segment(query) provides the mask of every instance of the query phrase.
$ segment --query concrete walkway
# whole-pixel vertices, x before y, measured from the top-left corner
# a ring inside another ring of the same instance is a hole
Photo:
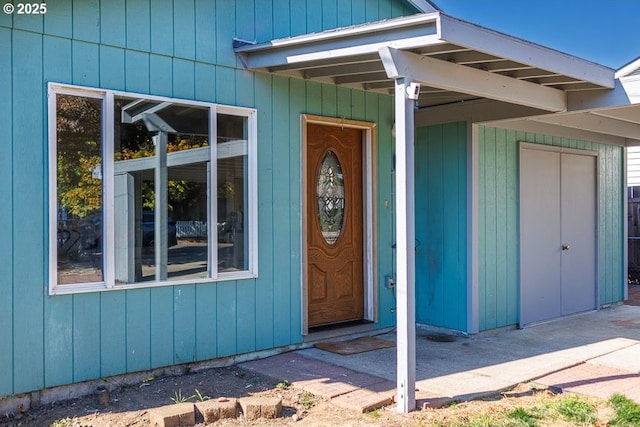
[[[417,337],[416,395],[419,407],[424,405],[435,406],[454,400],[465,400],[502,391],[520,383],[532,381],[561,390],[598,396],[606,398],[617,391],[640,403],[640,307],[624,305],[584,314],[519,330],[505,330],[468,337],[458,337],[450,342],[437,341],[426,332]],[[396,348],[388,348],[346,356],[328,352],[315,348],[308,348],[261,360],[244,363],[243,367],[280,380],[288,380],[293,386],[330,399],[338,405],[362,411],[390,404],[395,395],[396,371]],[[377,337],[395,342],[395,334],[389,333]]]

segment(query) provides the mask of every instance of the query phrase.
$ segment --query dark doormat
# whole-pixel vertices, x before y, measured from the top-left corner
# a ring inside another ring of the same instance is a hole
[[[395,347],[395,343],[387,340],[373,337],[363,337],[361,338],[336,342],[321,342],[314,344],[314,347],[327,351],[343,355],[348,355],[386,348]]]

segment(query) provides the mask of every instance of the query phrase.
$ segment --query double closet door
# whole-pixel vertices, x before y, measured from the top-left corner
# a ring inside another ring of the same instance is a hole
[[[521,143],[520,150],[520,326],[594,309],[597,303],[597,208],[596,197],[597,157],[595,152],[564,149]]]

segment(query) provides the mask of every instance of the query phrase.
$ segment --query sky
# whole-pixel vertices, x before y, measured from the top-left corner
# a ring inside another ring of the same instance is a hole
[[[449,0],[432,0],[432,2],[448,15],[539,44],[613,68],[618,69],[640,56],[640,0]]]

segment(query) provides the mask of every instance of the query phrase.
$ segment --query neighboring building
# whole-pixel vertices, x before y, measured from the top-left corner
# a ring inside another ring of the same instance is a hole
[[[640,102],[637,96],[633,97],[634,91],[640,84],[640,58],[637,58],[619,69],[615,75],[624,87],[628,88],[627,92],[631,94],[629,102],[634,103]],[[629,146],[627,149],[627,187],[640,187],[640,146]]]
[[[628,245],[627,259],[628,261],[628,279],[629,283],[640,283],[640,146],[636,145],[627,146],[626,155],[626,164],[627,168],[626,173],[627,195],[628,206],[627,207],[627,223]],[[629,103],[639,103],[640,101],[637,94],[640,83],[640,58],[637,58],[619,69],[616,73],[616,77],[629,95]]]
[[[521,326],[621,302],[626,292],[625,147],[640,143],[639,87],[621,85],[609,68],[452,18],[424,1],[385,0],[301,1],[165,0],[88,1],[57,0],[41,15],[0,15],[0,154],[0,178],[4,184],[0,218],[6,232],[0,247],[0,397],[117,375],[212,359],[241,360],[304,346],[321,337],[374,332],[394,327],[406,295],[395,293],[415,271],[416,322],[471,334],[502,327]]]
[[[632,187],[640,187],[640,147],[634,146],[627,148],[627,186]]]

